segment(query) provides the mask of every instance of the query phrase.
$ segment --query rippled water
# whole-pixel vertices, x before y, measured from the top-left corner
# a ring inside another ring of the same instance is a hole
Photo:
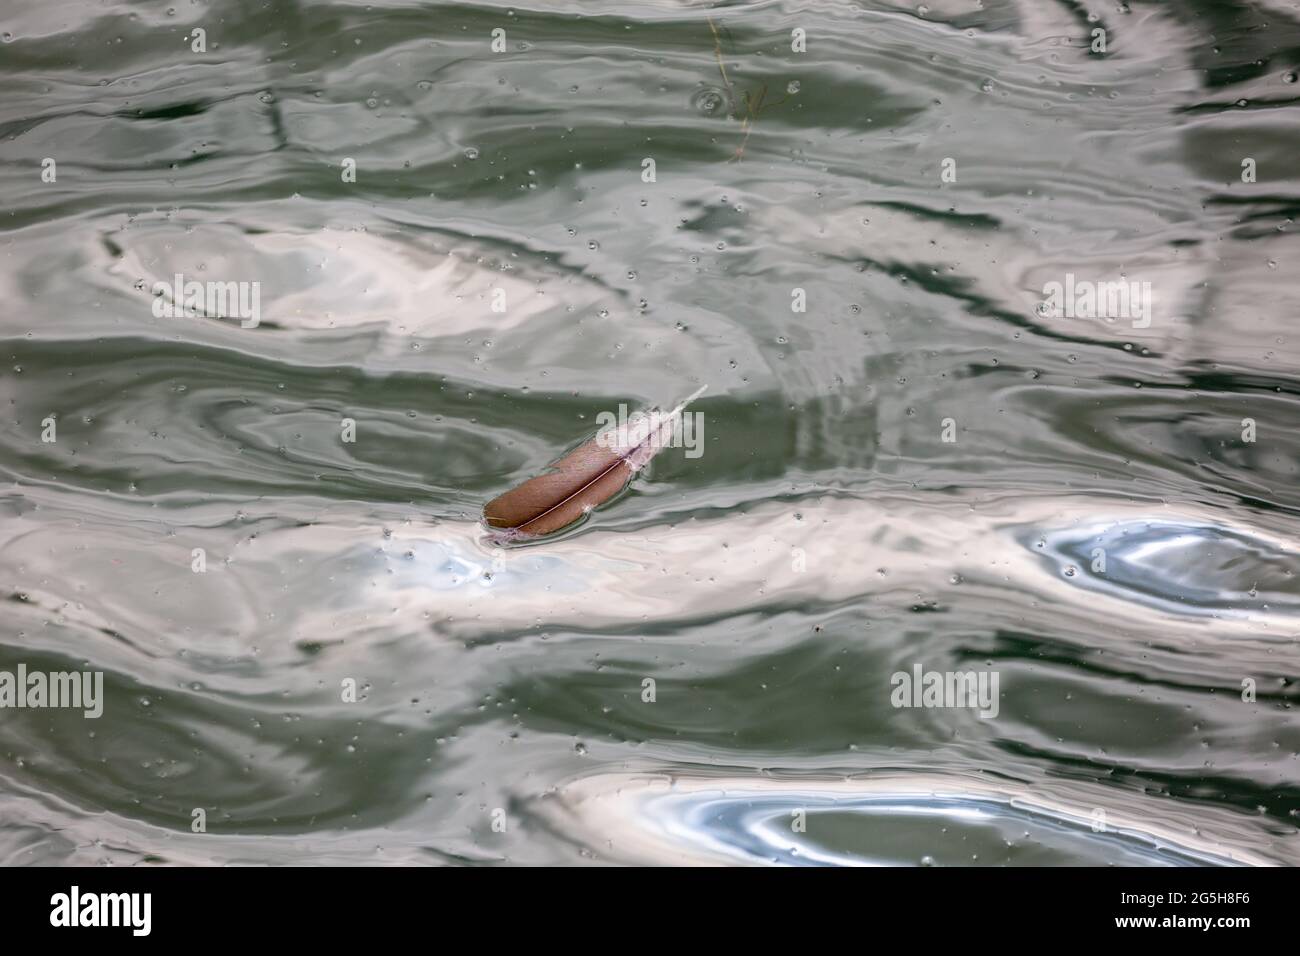
[[[1300,651],[1298,288],[1300,6],[1296,2],[937,0],[924,6],[864,3],[442,5],[416,2],[9,3],[0,14],[0,335],[1,670],[103,672],[103,716],[70,709],[0,709],[0,862],[1247,864],[1300,862]],[[601,412],[676,401],[705,384],[703,454],[666,449],[622,497],[555,539],[498,549],[478,524],[482,505],[591,433]],[[962,707],[894,707],[892,676],[916,669],[998,675],[997,716]],[[260,314],[157,315],[175,275],[258,289]],[[1074,281],[1146,283],[1145,311],[1057,317],[1048,287]]]

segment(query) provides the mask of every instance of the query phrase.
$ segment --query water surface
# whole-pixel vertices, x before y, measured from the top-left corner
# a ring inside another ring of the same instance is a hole
[[[68,709],[0,709],[0,863],[1248,865],[1299,863],[1300,412],[1296,216],[1300,203],[1300,9],[1293,2],[948,0],[926,3],[705,3],[145,2],[12,3],[0,15],[0,669],[103,672],[103,717]],[[600,412],[673,402],[705,385],[703,454],[667,449],[619,500],[552,541],[497,549],[477,522],[483,504],[591,433]],[[893,707],[891,675],[914,669],[998,673],[999,710]],[[1147,283],[1146,314],[1059,318],[1043,305],[1048,285],[1068,279]],[[174,278],[257,284],[260,315],[159,316],[154,299]]]

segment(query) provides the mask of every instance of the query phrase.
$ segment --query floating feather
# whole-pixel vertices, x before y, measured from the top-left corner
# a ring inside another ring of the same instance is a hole
[[[704,391],[702,387],[668,413],[655,408],[629,416],[625,423],[603,429],[595,436],[553,464],[548,471],[493,499],[484,507],[484,520],[490,527],[507,532],[510,537],[532,537],[550,534],[568,526],[621,491],[635,474],[671,441],[684,408]]]

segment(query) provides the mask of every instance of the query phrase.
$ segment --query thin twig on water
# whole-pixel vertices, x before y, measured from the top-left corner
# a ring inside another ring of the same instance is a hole
[[[764,109],[783,104],[788,100],[789,95],[774,103],[765,103],[768,88],[767,83],[762,83],[756,99],[748,90],[742,93],[745,110],[745,115],[741,117],[743,138],[729,161],[741,161],[755,122]],[[723,59],[720,31],[711,16],[706,18],[714,39],[714,53],[724,88],[727,94],[729,108],[731,116],[738,116],[740,112],[733,84],[728,76]]]

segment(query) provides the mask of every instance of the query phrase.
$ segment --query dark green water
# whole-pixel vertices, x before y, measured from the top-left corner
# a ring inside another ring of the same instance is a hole
[[[70,707],[0,707],[0,863],[617,863],[1186,864],[1299,862],[1300,410],[1296,212],[1300,205],[1300,8],[1293,2],[1021,2],[449,5],[415,2],[4,2],[0,18],[0,672],[101,672],[102,715]],[[555,539],[500,549],[478,524],[482,505],[592,433],[601,412],[676,401],[703,385],[700,456],[667,448],[618,500]],[[996,707],[894,707],[894,674],[996,674]],[[175,277],[240,285],[251,307],[166,315]],[[1054,310],[1051,284],[1101,293]]]

